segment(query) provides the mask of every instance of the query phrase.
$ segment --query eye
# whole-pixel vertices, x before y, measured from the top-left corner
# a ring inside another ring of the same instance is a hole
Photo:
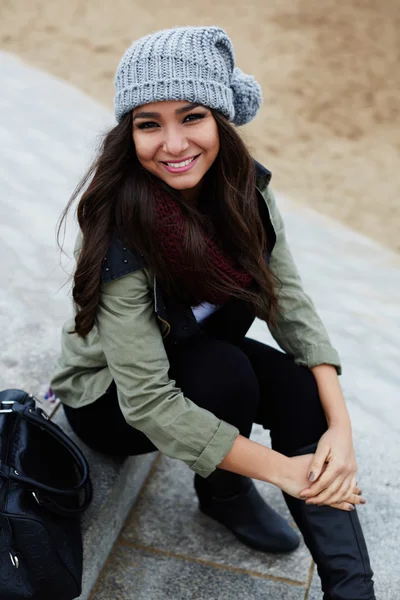
[[[189,122],[194,122],[202,119],[206,116],[205,114],[197,113],[191,113],[185,117],[184,122],[183,120],[184,123]],[[155,122],[147,121],[139,123],[136,127],[141,130],[146,129],[152,129],[160,126]]]
[[[158,126],[157,123],[148,121],[149,122],[144,122],[137,125],[137,128],[140,129],[149,129],[155,127],[153,126]]]
[[[204,114],[197,113],[194,113],[187,115],[184,120],[184,122],[192,122],[194,121],[203,119],[205,116]],[[190,121],[187,121],[188,120]]]

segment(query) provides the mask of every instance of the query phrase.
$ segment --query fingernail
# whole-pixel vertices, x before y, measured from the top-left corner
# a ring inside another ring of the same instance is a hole
[[[360,502],[361,504],[365,504],[366,502],[366,500],[365,499],[361,499]]]
[[[299,498],[303,500],[307,499],[306,498],[306,496],[302,495],[300,495]]]
[[[312,481],[310,482],[314,481],[315,477],[315,473],[313,472],[312,471],[309,477],[309,481]]]
[[[353,504],[350,508],[350,510],[353,510],[351,511],[355,510],[355,506]]]

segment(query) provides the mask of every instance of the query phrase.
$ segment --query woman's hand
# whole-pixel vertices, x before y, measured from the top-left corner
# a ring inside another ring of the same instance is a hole
[[[291,457],[291,458],[284,456],[285,464],[280,468],[277,479],[271,482],[276,485],[284,492],[296,498],[298,498],[301,492],[307,484],[307,474],[313,458],[314,458],[314,454],[308,454],[306,455]]]
[[[321,438],[308,470],[307,476],[312,483],[301,490],[299,497],[306,500],[306,504],[327,505],[338,507],[343,503],[364,504],[365,500],[360,496],[361,492],[356,483],[357,464],[354,452],[351,429],[342,425],[331,425]]]
[[[308,455],[295,456],[287,459],[286,468],[281,473],[278,481],[274,482],[281,490],[298,499],[307,482],[308,472],[315,456],[314,454],[306,454]],[[355,509],[353,504],[359,504],[361,490],[355,485],[352,494],[348,500],[340,503],[322,503],[338,509],[348,511]],[[325,473],[325,464],[321,473]]]

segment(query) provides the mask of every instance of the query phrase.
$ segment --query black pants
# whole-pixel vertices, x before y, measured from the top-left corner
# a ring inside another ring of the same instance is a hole
[[[182,344],[167,346],[170,365],[169,374],[187,397],[200,406],[212,412],[219,418],[237,427],[243,436],[249,437],[253,423],[258,423],[270,430],[272,448],[286,455],[298,448],[318,441],[328,427],[320,401],[314,376],[308,368],[297,366],[291,357],[264,344],[244,337],[239,343],[233,343],[207,336],[190,340]],[[142,433],[126,423],[119,407],[114,381],[105,394],[89,405],[76,409],[64,405],[67,418],[74,431],[87,445],[100,452],[111,455],[137,455],[157,450],[152,442]]]

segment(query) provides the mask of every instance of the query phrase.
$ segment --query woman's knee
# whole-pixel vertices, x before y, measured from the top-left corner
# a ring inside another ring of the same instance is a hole
[[[260,397],[259,383],[250,361],[243,351],[228,342],[219,342],[215,349],[218,353],[219,358],[216,362],[218,365],[214,388],[211,392],[210,399],[212,405],[211,410],[220,418],[236,426],[244,437],[249,437],[259,407]]]
[[[290,380],[282,388],[281,402],[276,411],[275,426],[271,428],[271,440],[273,449],[286,454],[305,446],[309,445],[318,441],[328,427],[315,378],[311,370],[302,366],[292,364]]]
[[[238,394],[246,393],[254,400],[258,398],[259,392],[259,385],[256,374],[248,357],[240,348],[228,342],[218,341],[214,341],[215,345],[214,352],[218,358],[216,363],[217,367],[217,372],[220,376],[220,380],[223,380],[227,388],[230,388],[233,393]]]
[[[254,413],[258,407],[260,393],[258,381],[249,359],[243,351],[229,342],[208,339],[199,341],[186,347],[172,362],[172,372],[178,384],[186,395],[200,405],[211,405],[216,409],[228,404],[234,412],[235,409]]]

